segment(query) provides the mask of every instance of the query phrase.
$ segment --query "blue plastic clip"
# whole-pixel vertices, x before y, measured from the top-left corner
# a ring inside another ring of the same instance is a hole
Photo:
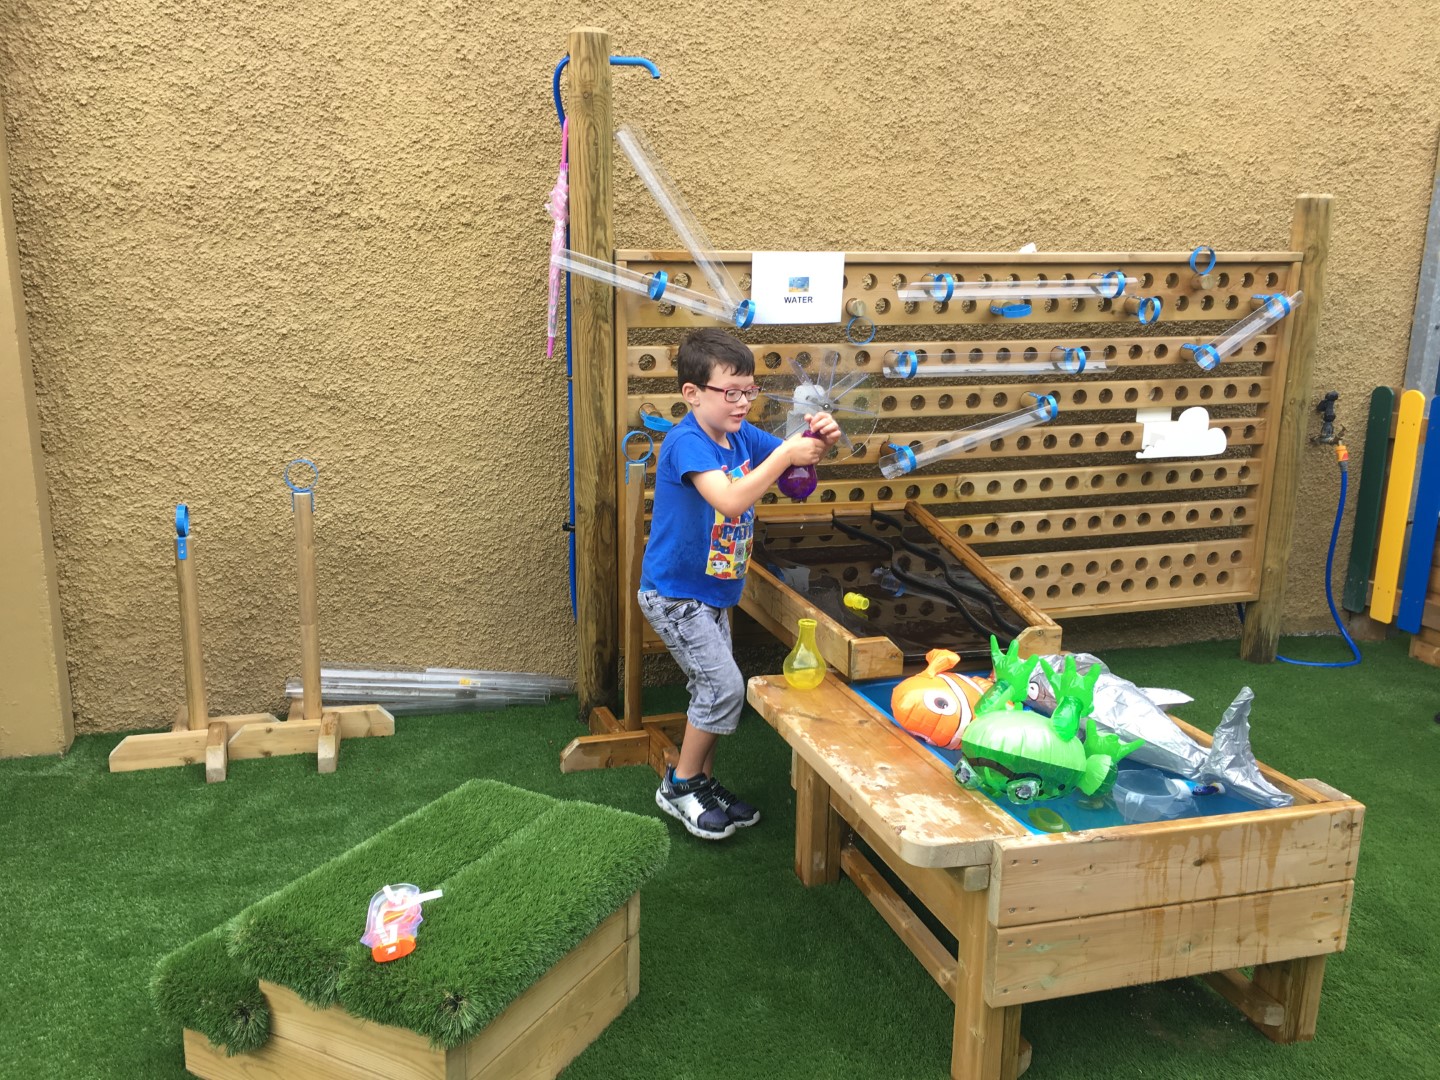
[[[918,372],[918,357],[915,350],[898,350],[896,358],[896,377],[907,379],[912,377]]]
[[[1053,420],[1058,414],[1058,401],[1052,394],[1043,394],[1033,391],[1027,391],[1023,396],[1034,397],[1039,405],[1043,406],[1047,414],[1042,418],[1046,422]]]
[[[1138,310],[1138,320],[1141,325],[1150,325],[1159,319],[1162,309],[1162,302],[1159,296],[1141,298]]]
[[[1032,314],[1033,308],[1029,299],[1004,305],[993,303],[989,306],[990,314],[999,315],[1005,318],[1022,318]]]
[[[1187,344],[1180,346],[1181,353],[1189,352],[1199,365],[1206,371],[1213,370],[1220,362],[1221,358],[1214,345],[1206,343],[1201,345]]]
[[[644,463],[649,461],[654,453],[654,440],[649,432],[641,430],[630,430],[622,440],[621,447],[621,454],[626,463]],[[647,441],[647,449],[641,457],[635,458],[630,457],[628,451],[629,442],[635,437],[644,437]],[[625,472],[625,481],[628,485],[629,474],[628,468]]]
[[[1083,346],[1065,348],[1060,364],[1061,369],[1069,373],[1080,374],[1085,370],[1089,351]]]
[[[1207,274],[1213,270],[1217,264],[1217,258],[1213,247],[1203,245],[1195,248],[1189,258],[1189,265],[1192,271],[1201,275]],[[1202,252],[1207,254],[1209,261],[1203,270],[1196,263]]]
[[[293,510],[295,496],[299,494],[309,494],[311,509],[314,509],[314,493],[315,487],[318,482],[318,468],[312,460],[303,458],[297,458],[288,463],[284,472],[284,481],[292,493],[292,508]],[[291,476],[291,469],[298,464],[308,467],[313,474],[308,486],[302,486],[292,481]]]
[[[1289,300],[1283,293],[1274,293],[1272,294],[1255,294],[1254,298],[1264,300],[1267,307],[1277,310],[1282,318],[1290,313],[1291,307]]]
[[[175,516],[177,559],[184,560],[188,558],[188,540],[190,527],[188,506],[183,504],[177,504]]]
[[[653,301],[658,301],[662,298],[668,283],[668,273],[663,269],[655,272],[650,279],[647,292],[649,298]]]
[[[646,429],[664,434],[669,431],[675,426],[674,422],[661,415],[654,405],[647,402],[641,405],[639,412],[641,422]]]
[[[940,289],[931,289],[931,295],[932,300],[943,303],[948,301],[953,297],[955,282],[953,275],[946,273],[932,274],[925,275],[925,283],[937,286],[944,285],[943,295],[939,295]]]
[[[752,299],[745,299],[740,302],[736,309],[734,316],[734,325],[739,329],[747,329],[753,322],[756,311],[756,305]]]
[[[863,345],[868,344],[874,339],[876,332],[876,326],[873,321],[863,316],[853,316],[847,324],[845,333],[847,341],[855,345]],[[862,340],[857,340],[852,333],[854,325],[862,321],[869,324],[869,335]]]
[[[895,454],[904,464],[903,472],[907,474],[914,471],[917,467],[917,460],[914,451],[907,445],[901,445],[891,442],[887,442],[887,446],[894,450]]]
[[[1109,294],[1107,298],[1114,299],[1123,294],[1127,284],[1126,275],[1118,269],[1101,274],[1101,288],[1108,283],[1113,283],[1114,291]],[[1102,296],[1107,295],[1102,292]]]

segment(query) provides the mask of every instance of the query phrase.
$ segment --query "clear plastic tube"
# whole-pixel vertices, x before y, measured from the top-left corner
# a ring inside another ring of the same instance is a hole
[[[917,446],[888,444],[894,452],[881,457],[878,464],[883,477],[893,480],[937,461],[970,451],[992,440],[1014,432],[1049,422],[1058,414],[1058,405],[1053,395],[1036,395],[1035,405],[949,433],[924,440]]]
[[[631,124],[623,124],[615,132],[616,141],[662,211],[717,297],[733,310],[740,307],[744,298],[740,290],[724,265],[712,256],[718,250],[711,242],[680,194],[678,187],[666,171],[641,131]]]
[[[552,264],[565,270],[659,302],[669,303],[717,320],[730,323],[741,329],[748,327],[753,320],[755,308],[753,302],[747,299],[735,306],[711,296],[673,285],[664,271],[646,275],[569,249],[564,249],[552,258]]]
[[[421,682],[434,685],[508,690],[513,689],[536,688],[560,695],[575,693],[575,680],[564,677],[526,673],[446,668],[428,668],[422,671],[325,667],[321,669],[321,678],[326,681],[339,682],[347,680],[371,682]]]
[[[1048,360],[976,360],[940,362],[930,360],[920,349],[887,350],[882,362],[883,375],[892,378],[963,377],[969,375],[1052,374],[1076,374],[1108,370],[1105,360],[1090,360],[1087,348],[1080,346],[1067,348],[1053,347]]]
[[[321,691],[323,699],[333,701],[371,701],[425,699],[440,700],[488,700],[503,704],[509,702],[524,702],[545,703],[550,695],[544,690],[465,688],[416,682],[346,680],[342,682],[328,682],[322,678]],[[298,697],[301,693],[300,680],[290,679],[286,685],[287,696]]]
[[[931,273],[914,282],[909,282],[897,288],[897,297],[903,301],[991,300],[1000,302],[1036,297],[1082,297],[1115,298],[1127,293],[1135,294],[1140,284],[1138,279],[1129,277],[1118,269],[1076,280],[1056,279],[1017,281],[1006,280],[984,281],[958,281],[954,275],[946,273]]]
[[[1236,352],[1247,342],[1289,314],[1303,299],[1303,292],[1298,290],[1288,296],[1281,293],[1261,295],[1256,298],[1265,300],[1264,304],[1209,343],[1205,344],[1186,344],[1181,346],[1181,352],[1188,352],[1204,370],[1212,370],[1226,357]]]

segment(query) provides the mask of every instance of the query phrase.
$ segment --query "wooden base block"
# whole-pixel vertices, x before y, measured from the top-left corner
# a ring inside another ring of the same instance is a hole
[[[337,766],[339,745],[341,737],[339,719],[335,713],[327,712],[322,715],[321,725],[317,745],[317,772],[324,774],[333,773]]]
[[[281,721],[268,712],[211,718],[206,728],[140,734],[127,737],[114,748],[109,757],[109,771],[118,772],[206,763],[208,779],[224,779],[224,769],[216,743],[223,738],[223,762],[313,752],[321,764],[320,771],[333,771],[340,739],[393,735],[395,718],[379,705],[348,705],[326,710],[320,722]],[[320,738],[327,723],[333,723],[329,769],[325,769]]]
[[[1431,666],[1440,667],[1440,632],[1423,627],[1411,638],[1409,649],[1409,657],[1422,661]]]
[[[575,738],[561,751],[561,772],[565,773],[632,765],[649,764],[657,774],[663,776],[666,768],[677,764],[679,752],[677,742],[683,732],[686,716],[681,712],[641,718],[638,729],[627,729],[608,709],[601,707],[591,712],[589,724],[594,734]]]
[[[639,901],[637,894],[610,916],[470,1041],[447,1051],[432,1048],[426,1038],[414,1032],[358,1019],[337,1006],[317,1010],[286,988],[262,981],[261,986],[271,1009],[271,1038],[259,1050],[229,1057],[191,1029],[183,1032],[186,1070],[208,1080],[473,1080],[480,1077],[553,1078],[599,1035],[638,993]]]

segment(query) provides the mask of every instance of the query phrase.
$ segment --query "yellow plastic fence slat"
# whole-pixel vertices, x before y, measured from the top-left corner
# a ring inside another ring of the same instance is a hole
[[[1403,553],[1426,397],[1420,390],[1409,390],[1402,395],[1381,526],[1370,613],[1371,617],[1382,623],[1390,623],[1394,618],[1398,580]]]

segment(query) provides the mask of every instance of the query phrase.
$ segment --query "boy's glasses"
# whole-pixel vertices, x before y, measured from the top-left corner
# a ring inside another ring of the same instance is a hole
[[[760,386],[752,386],[744,388],[724,388],[703,384],[701,388],[723,394],[725,401],[729,403],[738,403],[743,397],[746,401],[753,402],[761,392]]]

